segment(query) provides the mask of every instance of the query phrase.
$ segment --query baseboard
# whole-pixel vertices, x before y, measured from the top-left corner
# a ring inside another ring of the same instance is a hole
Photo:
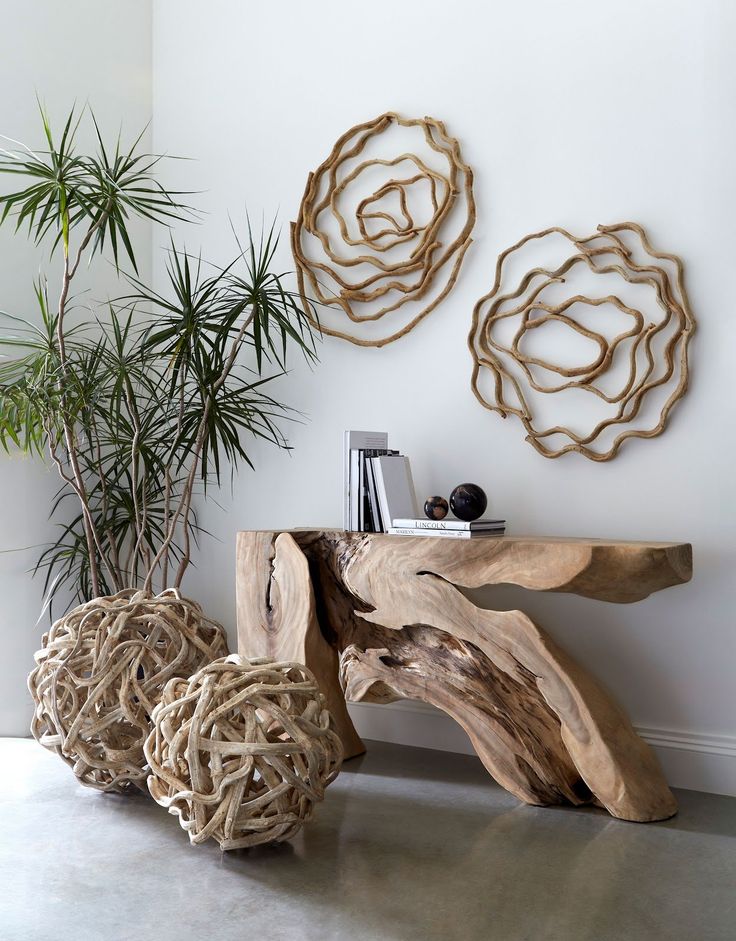
[[[704,734],[674,730],[638,727],[637,731],[656,753],[670,786],[736,796],[736,736]],[[404,701],[385,705],[366,703],[350,703],[349,710],[360,735],[372,739],[465,754],[473,754],[473,748],[462,728],[444,713],[422,702]]]

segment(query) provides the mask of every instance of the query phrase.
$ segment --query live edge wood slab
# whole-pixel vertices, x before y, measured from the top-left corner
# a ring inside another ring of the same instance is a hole
[[[620,819],[644,822],[666,819],[678,810],[653,753],[635,732],[627,716],[606,691],[523,612],[479,609],[458,589],[510,583],[537,591],[567,592],[602,601],[631,603],[692,578],[692,552],[689,544],[622,542],[581,539],[512,537],[460,540],[323,530],[294,530],[283,532],[240,532],[237,549],[238,635],[240,654],[303,661],[315,674],[325,694],[348,758],[365,750],[347,711],[345,700],[385,703],[404,698],[422,700],[443,710],[464,727],[484,765],[495,780],[521,800],[536,805],[596,803]]]

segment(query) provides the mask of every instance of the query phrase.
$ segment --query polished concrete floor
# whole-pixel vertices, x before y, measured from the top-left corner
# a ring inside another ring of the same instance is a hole
[[[192,847],[175,819],[145,797],[125,798],[100,794],[79,786],[67,766],[29,740],[0,739],[0,941],[200,941],[361,941],[367,939],[470,941],[730,941],[736,940],[736,799],[681,791],[679,816],[662,824],[643,825],[618,822],[601,811],[526,807],[493,784],[476,758],[375,743],[365,757],[348,762],[312,821],[292,843],[221,855],[217,845]]]

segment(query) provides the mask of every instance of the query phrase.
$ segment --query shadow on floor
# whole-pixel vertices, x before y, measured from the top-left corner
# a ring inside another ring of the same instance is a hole
[[[373,775],[452,785],[464,785],[480,789],[494,789],[505,793],[488,773],[477,756],[463,755],[407,746],[368,741],[366,754],[345,762],[342,774],[360,774],[364,768]],[[641,824],[625,821],[615,821],[621,825],[648,826],[732,837],[736,838],[736,798],[681,789],[673,789],[679,805],[678,814],[671,819],[650,824]],[[544,810],[561,813],[586,814],[612,819],[606,810],[591,806],[575,807],[564,805]],[[370,757],[376,747],[381,755],[376,761]],[[507,795],[512,807],[519,803],[511,795]]]

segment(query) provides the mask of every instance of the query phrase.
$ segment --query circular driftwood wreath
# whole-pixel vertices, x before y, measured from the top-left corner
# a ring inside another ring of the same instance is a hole
[[[480,403],[505,417],[515,415],[522,420],[529,442],[545,457],[554,458],[573,450],[595,461],[611,460],[628,437],[652,438],[663,432],[673,405],[684,395],[688,384],[688,344],[695,326],[684,285],[682,263],[677,256],[655,252],[641,226],[627,222],[610,226],[599,226],[595,234],[579,239],[558,226],[528,235],[499,255],[493,289],[476,304],[468,342],[474,361],[471,386]],[[587,433],[578,433],[561,424],[538,428],[531,404],[534,393],[558,393],[572,388],[589,392],[610,407],[608,415]],[[564,366],[524,351],[531,334],[555,322],[592,342],[597,351],[589,362],[575,366]],[[566,285],[582,270],[598,275],[614,275],[630,285],[649,287],[652,301],[645,314],[611,293],[592,296],[576,293]],[[508,273],[518,252],[532,244],[543,252],[551,238],[568,240],[569,249],[561,264],[532,268],[521,276]],[[581,311],[598,312],[607,304],[630,321],[629,329],[609,339],[600,328],[587,326],[580,320]],[[663,399],[655,420],[643,418],[645,399],[658,389]],[[615,364],[625,375],[613,392],[607,390],[603,381]],[[499,339],[500,326],[511,323],[513,332],[510,342]],[[549,287],[556,286],[555,302],[546,299]],[[547,441],[554,436],[563,441],[558,446]],[[606,431],[612,439],[610,445],[603,443]]]
[[[150,731],[150,716],[167,682],[173,677],[190,675],[204,664],[228,652],[223,627],[207,618],[197,604],[183,597],[172,588],[154,597],[142,591],[126,590],[112,596],[98,598],[74,608],[53,624],[35,657],[37,665],[28,679],[35,706],[31,730],[35,738],[69,764],[81,783],[99,790],[125,792],[136,786],[144,790],[146,774],[143,743]]]
[[[166,686],[160,704],[153,713],[153,728],[144,748],[151,770],[147,785],[154,799],[178,817],[193,845],[214,837],[224,851],[290,839],[302,826],[340,770],[343,750],[315,678],[304,665],[231,655],[206,666],[188,680],[174,679]]]
[[[308,178],[298,217],[292,228],[292,247],[302,296],[313,322],[322,332],[362,346],[381,347],[405,335],[443,300],[457,279],[475,219],[471,169],[463,162],[458,141],[448,135],[443,123],[433,118],[406,119],[391,111],[350,129],[339,138],[328,158]],[[421,154],[403,151],[388,157],[375,154],[378,148],[392,143],[380,137],[393,129],[408,129],[424,147]],[[353,325],[349,331],[331,312],[338,307]],[[306,296],[307,286],[318,307],[315,317]]]

